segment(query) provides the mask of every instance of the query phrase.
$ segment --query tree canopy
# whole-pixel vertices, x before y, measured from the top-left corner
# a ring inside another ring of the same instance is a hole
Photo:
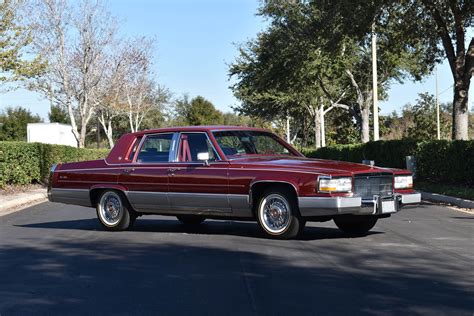
[[[7,141],[27,141],[27,123],[38,123],[43,121],[38,115],[33,115],[28,109],[21,107],[8,107],[4,112],[0,114],[0,140]]]
[[[20,22],[19,8],[22,3],[19,1],[5,0],[0,2],[0,84],[10,81],[14,81],[39,75],[44,70],[45,64],[41,59],[41,54],[28,59],[26,56],[26,50],[30,45],[33,39],[31,31]]]

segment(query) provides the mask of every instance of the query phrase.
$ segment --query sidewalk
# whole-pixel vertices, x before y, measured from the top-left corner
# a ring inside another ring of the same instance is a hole
[[[0,195],[0,216],[6,215],[22,209],[26,207],[38,204],[47,201],[47,192],[46,188],[40,188],[42,189],[37,189],[26,192],[24,192],[8,195]]]

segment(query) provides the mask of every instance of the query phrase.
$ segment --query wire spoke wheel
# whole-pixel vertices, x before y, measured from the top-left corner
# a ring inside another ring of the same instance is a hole
[[[267,196],[263,199],[260,205],[259,214],[261,222],[265,230],[266,230],[271,234],[279,235],[280,234],[287,230],[290,225],[291,221],[291,209],[289,204],[285,197],[279,194],[274,193]]]
[[[103,194],[99,202],[98,207],[98,212],[99,218],[104,225],[110,227],[114,227],[122,220],[123,216],[126,211],[123,205],[121,197],[117,193],[112,191],[108,191]]]
[[[123,211],[123,206],[118,195],[112,192],[109,192],[103,196],[100,202],[100,211],[101,217],[107,224],[112,226],[118,223],[119,220]]]

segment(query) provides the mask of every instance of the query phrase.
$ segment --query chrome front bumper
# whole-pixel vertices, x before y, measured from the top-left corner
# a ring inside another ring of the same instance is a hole
[[[300,213],[302,217],[323,216],[327,216],[343,214],[366,215],[380,215],[394,213],[398,211],[403,206],[413,204],[417,204],[421,202],[421,193],[413,193],[411,194],[398,194],[393,197],[388,199],[386,198],[382,199],[377,196],[370,200],[363,199],[360,197],[299,197],[298,200]]]

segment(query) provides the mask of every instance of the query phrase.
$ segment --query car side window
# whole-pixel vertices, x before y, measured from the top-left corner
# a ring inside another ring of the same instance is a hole
[[[138,163],[169,162],[169,155],[171,144],[173,134],[169,134],[153,135],[147,136],[138,154],[137,161]]]
[[[202,153],[205,152],[209,153],[209,161],[214,161],[218,159],[218,156],[214,149],[210,143],[206,134],[204,133],[181,133],[178,151],[178,162],[199,162],[198,158],[197,160],[198,153]]]

